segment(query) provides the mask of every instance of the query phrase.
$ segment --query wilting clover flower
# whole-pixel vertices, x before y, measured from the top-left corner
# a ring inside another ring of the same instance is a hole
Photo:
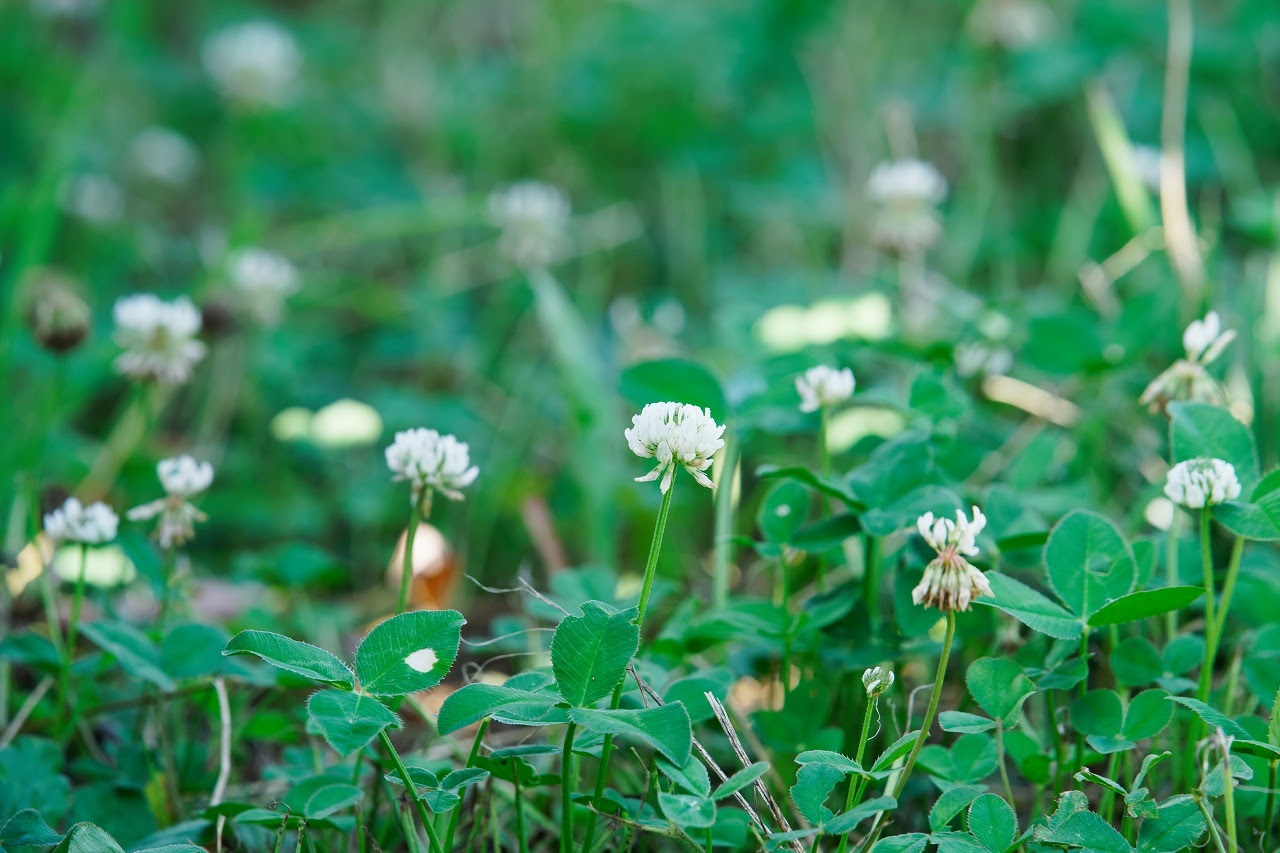
[[[250,107],[276,107],[285,104],[291,97],[302,62],[302,56],[295,40],[288,31],[276,24],[265,20],[255,20],[227,27],[207,39],[202,49],[202,57],[206,70],[224,96]]]
[[[66,500],[62,506],[45,515],[43,520],[45,533],[57,543],[70,542],[93,545],[109,542],[117,536],[119,516],[102,501],[83,506],[77,498],[71,497]]]
[[[299,276],[296,268],[287,258],[261,248],[251,247],[234,252],[227,261],[227,270],[230,282],[248,314],[261,325],[271,326],[279,323],[285,299],[299,290]]]
[[[181,384],[191,378],[194,365],[204,357],[207,347],[196,338],[202,327],[201,313],[189,299],[180,297],[172,302],[166,302],[152,294],[137,294],[119,299],[114,305],[115,340],[125,351],[115,359],[115,367],[121,373],[137,380],[154,380],[164,384]]]
[[[23,283],[30,293],[26,310],[28,324],[38,343],[49,352],[64,354],[78,347],[89,334],[91,323],[91,311],[75,283],[67,277],[48,269],[32,269]]]
[[[684,467],[700,485],[714,489],[716,485],[703,473],[711,466],[714,456],[725,443],[722,437],[725,427],[716,424],[708,409],[701,409],[694,405],[671,402],[654,402],[646,405],[632,420],[633,427],[623,431],[629,446],[638,457],[656,459],[659,465],[646,475],[636,478],[637,482],[651,481],[662,477],[660,491],[665,494],[671,486],[677,467]]]
[[[1160,408],[1175,400],[1188,400],[1217,403],[1225,401],[1220,388],[1205,368],[1219,358],[1236,336],[1235,330],[1222,330],[1220,318],[1216,311],[1211,311],[1202,319],[1191,322],[1184,332],[1183,341],[1186,357],[1177,361],[1154,379],[1147,387],[1139,399],[1140,404]]]
[[[206,520],[206,515],[190,503],[190,499],[204,491],[211,485],[214,473],[211,463],[199,462],[189,455],[163,459],[157,464],[157,475],[167,496],[127,511],[127,518],[132,521],[141,521],[160,516],[156,535],[160,545],[165,548],[178,546],[195,537],[194,522]]]
[[[567,242],[567,230],[571,210],[569,200],[559,188],[537,181],[523,181],[493,192],[488,199],[490,221],[502,230],[500,245],[502,251],[511,262],[522,268],[545,267],[562,256]]]
[[[973,506],[971,520],[957,509],[955,521],[947,518],[936,519],[931,511],[918,518],[917,528],[921,536],[939,555],[926,566],[922,581],[912,592],[913,602],[946,611],[967,610],[972,600],[983,595],[992,596],[992,590],[984,574],[965,559],[979,554],[976,537],[986,525],[986,518],[978,508]]]
[[[878,666],[865,670],[862,676],[862,682],[868,697],[874,699],[886,691],[893,685],[895,678],[894,673],[886,668]]]
[[[472,484],[478,475],[478,468],[470,464],[469,446],[452,435],[443,435],[432,429],[418,428],[398,432],[392,444],[386,448],[385,455],[388,467],[395,474],[394,481],[407,481],[411,483],[414,504],[418,503],[426,492],[438,491],[451,500],[463,500],[462,489]]]
[[[1168,472],[1164,492],[1167,497],[1175,503],[1190,509],[1200,509],[1236,499],[1241,493],[1242,489],[1233,465],[1220,459],[1203,457],[1184,461],[1173,466]]]
[[[906,253],[925,250],[934,245],[942,235],[941,219],[937,207],[947,196],[947,181],[933,165],[916,159],[906,159],[879,164],[874,168],[868,182],[868,193],[878,207],[871,237],[874,243],[884,248]]]
[[[822,364],[808,369],[804,374],[796,379],[796,388],[801,400],[800,411],[807,413],[834,406],[849,399],[853,394],[856,382],[853,374],[850,368],[836,369]]]

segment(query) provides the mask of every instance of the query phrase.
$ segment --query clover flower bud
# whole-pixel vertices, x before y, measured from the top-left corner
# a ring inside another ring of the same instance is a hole
[[[896,676],[890,669],[877,666],[865,670],[862,676],[862,682],[868,697],[874,700],[893,685]]]
[[[1164,492],[1171,501],[1189,509],[1200,509],[1236,499],[1240,496],[1242,489],[1233,465],[1220,459],[1203,457],[1179,462],[1168,471]]]

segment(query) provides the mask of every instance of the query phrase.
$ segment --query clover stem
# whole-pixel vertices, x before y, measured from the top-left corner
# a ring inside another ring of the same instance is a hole
[[[435,830],[431,816],[419,794],[416,785],[410,776],[402,760],[384,728],[379,734],[379,739],[410,794],[419,814],[421,820],[427,833],[432,853],[443,853],[440,841]]]
[[[562,853],[570,853],[573,849],[573,828],[572,795],[575,785],[572,748],[577,725],[571,722],[567,726],[564,738],[561,766],[561,788],[562,828],[560,846]]]
[[[945,639],[939,661],[929,705],[918,736],[900,776],[894,788],[893,795],[896,800],[905,788],[918,756],[927,738],[938,707],[947,665],[955,633],[955,612],[947,609],[946,616],[947,623]]]
[[[1217,630],[1213,562],[1210,535],[1210,510],[1206,506],[1200,512],[1200,539],[1205,597],[1206,641],[1204,661],[1201,668],[1197,693],[1197,698],[1203,702],[1207,701],[1211,687],[1213,666],[1216,656]]]
[[[1178,566],[1178,534],[1177,530],[1179,519],[1178,513],[1174,512],[1171,518],[1168,530],[1166,560],[1166,582],[1169,587],[1177,586],[1179,577]],[[1166,615],[1166,642],[1172,642],[1177,635],[1178,619],[1176,609],[1170,611]]]
[[[406,612],[409,601],[409,595],[413,574],[413,552],[417,529],[422,520],[429,514],[431,503],[431,489],[426,489],[418,500],[413,502],[407,529],[406,529],[401,581],[396,615]]]
[[[868,738],[871,718],[878,699],[868,696],[864,712],[863,721],[855,760],[860,766],[863,759]],[[861,777],[855,774],[850,776],[848,788],[843,812],[847,812],[854,808],[861,792]],[[845,853],[848,846],[849,834],[845,833],[841,838],[837,853]]]
[[[479,726],[476,734],[464,769],[472,767],[474,764],[491,720],[486,717]],[[460,809],[455,807],[451,812],[446,831],[444,845],[446,850],[452,850]],[[517,800],[517,821],[518,825],[522,824],[523,815],[520,811],[519,798],[520,794],[517,780],[516,796]]]
[[[177,546],[171,545],[167,550],[163,572],[161,596],[156,621],[155,630],[162,634],[171,604],[172,589],[177,560]]]
[[[519,853],[527,853],[528,849],[525,827],[524,823],[523,802],[519,768],[517,766],[513,773],[514,795],[514,821]]]
[[[1280,770],[1280,761],[1272,759],[1269,763],[1269,778],[1263,818],[1264,844],[1269,844],[1273,828],[1275,795],[1278,779],[1278,770]]]
[[[1229,747],[1224,747],[1223,752],[1223,779],[1224,788],[1223,792],[1228,850],[1232,853],[1238,853],[1236,819],[1234,801],[1234,780],[1230,758],[1231,757]]]
[[[1005,796],[1010,805],[1016,808],[1015,802],[1006,765],[1006,754],[1003,734],[1005,726],[1001,722],[996,728],[996,740],[998,765]]]
[[[1228,564],[1226,580],[1225,579],[1222,595],[1216,606],[1215,640],[1220,641],[1238,578],[1244,546],[1246,541],[1244,537],[1237,537],[1234,541]]]

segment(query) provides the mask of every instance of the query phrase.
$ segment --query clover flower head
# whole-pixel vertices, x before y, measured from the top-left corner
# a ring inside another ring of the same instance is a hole
[[[542,182],[529,180],[516,183],[491,193],[488,200],[490,222],[502,230],[500,247],[504,255],[513,263],[522,268],[545,267],[561,257],[566,247],[568,226],[571,210],[569,200],[559,188]]]
[[[1236,499],[1240,496],[1242,489],[1233,465],[1220,459],[1200,457],[1178,463],[1169,470],[1164,488],[1165,495],[1175,503],[1190,509],[1200,509]]]
[[[154,380],[163,384],[175,385],[189,381],[195,365],[205,356],[205,344],[196,339],[202,325],[201,314],[194,304],[184,296],[169,303],[152,294],[136,294],[119,299],[114,305],[115,340],[125,351],[115,359],[116,369],[124,375],[139,380]]]
[[[658,464],[652,471],[635,481],[644,482],[662,478],[660,488],[664,495],[671,486],[677,467],[684,467],[700,485],[714,489],[715,485],[704,472],[712,465],[714,455],[726,444],[722,437],[725,427],[716,423],[709,410],[692,405],[672,402],[648,403],[632,420],[632,427],[624,431],[629,447],[639,457],[656,459]]]
[[[206,39],[202,49],[202,58],[206,70],[216,86],[226,98],[252,108],[278,107],[288,102],[292,96],[302,63],[302,55],[294,38],[286,29],[268,20],[252,20],[225,28]]]
[[[130,509],[126,517],[133,522],[147,520],[158,516],[157,538],[161,546],[166,548],[179,546],[195,537],[194,523],[206,520],[207,516],[191,503],[190,499],[209,488],[213,479],[213,466],[207,462],[199,462],[189,455],[162,459],[157,466],[157,475],[166,493],[166,497]]]
[[[1210,311],[1203,319],[1192,321],[1184,331],[1183,343],[1188,361],[1206,365],[1215,361],[1235,338],[1237,333],[1233,330],[1222,331],[1220,317],[1216,311]]]
[[[432,429],[418,428],[398,432],[392,444],[386,448],[385,455],[388,467],[393,472],[395,481],[409,481],[412,487],[413,500],[416,505],[426,493],[438,491],[451,500],[463,500],[462,489],[471,485],[479,474],[478,468],[470,463],[469,446],[452,435],[443,435]]]
[[[856,383],[853,373],[849,368],[838,369],[823,365],[808,368],[804,374],[796,379],[796,388],[801,400],[800,411],[807,413],[837,405],[849,399],[853,394]]]
[[[227,266],[230,282],[242,301],[247,312],[256,321],[264,326],[272,326],[278,323],[281,317],[285,300],[299,290],[299,275],[297,269],[287,258],[261,248],[250,247],[234,252],[228,259]]]
[[[912,594],[914,603],[949,611],[967,610],[972,600],[983,595],[989,596],[993,594],[985,575],[965,558],[978,555],[976,536],[985,528],[986,519],[978,507],[973,506],[971,519],[958,509],[955,521],[948,518],[936,518],[931,511],[918,518],[917,528],[921,536],[939,554],[926,567],[922,581],[914,589]]]
[[[874,243],[883,248],[904,252],[922,251],[936,244],[942,233],[942,224],[937,207],[947,196],[947,181],[933,165],[916,159],[906,159],[876,165],[868,181],[868,193],[878,206],[871,236]]]
[[[43,520],[45,533],[57,543],[74,542],[89,545],[96,545],[112,541],[117,534],[119,520],[117,515],[106,503],[98,502],[83,506],[78,499],[71,497],[66,500],[62,506],[45,515]]]
[[[200,155],[195,146],[185,137],[169,128],[154,126],[144,129],[135,135],[130,143],[130,152],[135,170],[150,180],[172,186],[180,186],[189,182],[195,175],[199,167]]]
[[[1184,331],[1183,340],[1186,357],[1178,360],[1154,379],[1139,398],[1140,404],[1162,410],[1169,401],[1188,400],[1221,404],[1227,402],[1222,389],[1205,368],[1219,358],[1236,336],[1235,330],[1222,331],[1220,316],[1212,310],[1204,318],[1191,322]]]
[[[895,676],[892,671],[883,667],[878,666],[865,670],[862,676],[862,682],[868,697],[874,699],[889,689],[894,684]]]

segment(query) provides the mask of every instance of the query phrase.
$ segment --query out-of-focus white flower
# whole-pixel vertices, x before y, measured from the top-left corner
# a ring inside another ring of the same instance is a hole
[[[1222,330],[1219,316],[1216,311],[1211,311],[1202,319],[1191,322],[1184,331],[1183,340],[1186,357],[1177,361],[1154,379],[1147,387],[1139,399],[1140,404],[1161,408],[1175,400],[1189,400],[1216,403],[1225,403],[1225,396],[1217,382],[1209,375],[1206,367],[1218,359],[1236,336],[1235,330]]]
[[[808,413],[835,406],[849,399],[853,394],[856,384],[853,372],[848,368],[838,369],[823,365],[808,368],[795,382],[797,391],[801,399],[800,411]]]
[[[174,186],[184,185],[194,177],[199,165],[199,154],[195,146],[182,135],[167,128],[157,126],[146,128],[135,135],[130,144],[130,152],[136,171],[157,182]]]
[[[1241,493],[1242,488],[1232,464],[1220,459],[1203,457],[1184,461],[1175,465],[1168,471],[1164,492],[1171,501],[1189,509],[1200,509],[1236,499]]]
[[[285,28],[266,20],[254,20],[224,28],[207,39],[202,49],[202,57],[206,70],[224,96],[250,107],[279,107],[291,100],[302,63],[302,55],[294,38]]]
[[[867,695],[874,699],[889,689],[894,684],[895,676],[892,671],[883,667],[878,666],[865,670],[862,676],[862,682]]]
[[[153,379],[164,384],[180,384],[190,379],[194,365],[205,356],[206,346],[195,337],[201,330],[202,320],[200,312],[188,298],[180,297],[172,302],[166,302],[152,294],[135,294],[118,300],[114,305],[115,340],[125,351],[114,360],[117,371],[137,380]]]
[[[382,435],[383,422],[376,409],[363,402],[348,398],[341,399],[321,408],[311,417],[309,430],[311,439],[317,446],[333,448],[353,447],[372,444]]]
[[[1022,50],[1043,42],[1054,30],[1056,22],[1052,12],[1047,6],[1037,0],[980,0],[969,19],[969,28],[974,38],[981,43],[995,44],[1008,50]]]
[[[31,0],[31,6],[36,13],[49,17],[73,19],[90,17],[97,13],[102,4],[102,0]]]
[[[211,463],[199,462],[189,455],[164,459],[157,464],[157,474],[167,497],[128,510],[127,518],[134,522],[160,516],[156,537],[163,548],[180,546],[194,537],[194,522],[206,520],[206,515],[190,503],[190,499],[204,491],[211,485],[214,473]]]
[[[117,536],[119,518],[116,513],[103,502],[95,502],[86,506],[73,497],[66,499],[63,505],[44,516],[44,532],[57,543],[70,542],[93,545],[109,542]]]
[[[566,249],[568,224],[571,210],[569,200],[559,188],[537,181],[523,181],[495,191],[488,198],[488,208],[491,222],[502,230],[500,245],[502,251],[512,263],[523,268],[545,267],[560,258]]]
[[[694,405],[671,402],[654,402],[646,405],[632,420],[633,426],[623,431],[629,446],[638,457],[656,459],[659,465],[646,475],[636,478],[637,482],[652,481],[662,476],[660,488],[664,494],[670,489],[677,467],[684,467],[700,485],[714,489],[716,485],[703,473],[711,466],[714,455],[726,444],[722,438],[725,427],[716,424],[708,409],[701,409]]]
[[[84,582],[92,587],[111,588],[130,583],[137,577],[137,568],[119,545],[108,545],[101,547],[92,547],[82,554],[79,548],[63,547],[56,551],[50,563],[50,568],[59,579],[68,582],[77,582],[83,569]]]
[[[255,321],[265,326],[273,326],[279,322],[285,300],[299,290],[299,275],[294,265],[284,257],[261,248],[251,247],[235,251],[228,260],[227,269],[230,282],[246,311]]]
[[[395,474],[394,481],[407,481],[411,483],[414,504],[418,503],[426,492],[438,491],[451,500],[463,500],[462,489],[471,485],[478,475],[478,468],[470,464],[469,446],[452,435],[443,435],[432,429],[418,428],[398,432],[392,444],[386,448],[385,454],[388,467]]]
[[[927,565],[921,583],[911,592],[914,603],[947,611],[968,610],[972,600],[983,595],[992,596],[992,590],[984,574],[965,559],[979,554],[976,537],[986,525],[986,519],[978,507],[973,506],[971,520],[958,510],[954,521],[946,518],[936,519],[931,511],[918,518],[917,528],[921,536],[939,555]]]
[[[70,214],[99,225],[109,224],[120,219],[124,209],[124,197],[118,185],[111,178],[98,174],[79,174],[67,176],[58,184],[57,195],[60,206]]]
[[[922,251],[934,245],[942,235],[942,223],[937,207],[947,196],[947,181],[933,165],[916,159],[906,159],[879,164],[874,168],[868,182],[868,193],[878,207],[872,232],[872,240],[879,246],[901,252]]]
[[[1013,364],[1013,354],[1007,347],[996,345],[987,341],[971,341],[958,343],[955,348],[953,358],[957,373],[963,377],[1005,375]]]

